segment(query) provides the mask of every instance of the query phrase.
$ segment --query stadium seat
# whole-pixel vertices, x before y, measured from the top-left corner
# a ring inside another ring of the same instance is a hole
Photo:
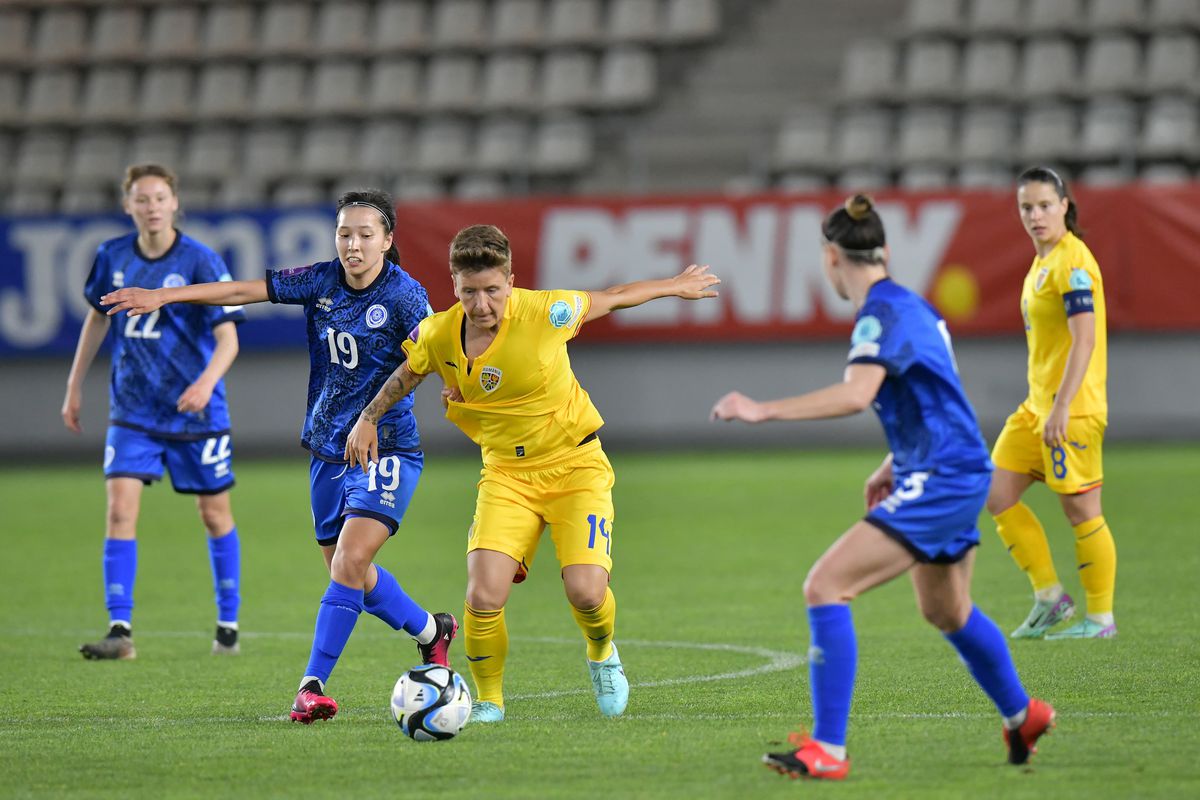
[[[550,52],[543,60],[540,98],[543,106],[547,108],[582,107],[590,105],[596,100],[593,93],[595,85],[595,64],[593,58],[589,53],[577,50],[563,50]]]
[[[527,110],[537,107],[537,91],[536,84],[537,68],[533,55],[527,52],[500,52],[492,55],[484,65],[480,106],[485,111],[508,110]]]
[[[1013,95],[1018,73],[1018,47],[1009,39],[981,38],[968,42],[965,49],[961,89],[962,97],[969,101],[1008,99]]]
[[[441,55],[434,57],[430,63],[427,75],[426,108],[433,111],[460,111],[464,112],[476,110],[479,104],[478,62],[473,55]]]
[[[129,4],[110,4],[97,10],[90,39],[91,43],[89,60],[93,63],[109,60],[131,60],[141,56],[142,36],[142,12],[140,8]]]
[[[842,171],[836,178],[835,185],[840,191],[849,192],[871,191],[885,188],[892,184],[887,171],[879,167],[865,166],[859,166]]]
[[[73,144],[68,168],[67,185],[91,185],[111,183],[118,179],[119,173],[127,164],[127,142],[124,136],[113,131],[97,130],[85,130],[78,135]]]
[[[1151,164],[1143,167],[1138,177],[1142,182],[1155,185],[1177,185],[1192,182],[1192,176],[1187,167],[1179,163],[1167,163],[1165,164]]]
[[[328,202],[328,198],[320,182],[303,178],[291,178],[280,183],[271,194],[271,201],[273,205],[281,207],[302,207],[324,205]]]
[[[553,46],[593,44],[600,39],[601,29],[600,0],[549,0],[547,15],[546,44]]]
[[[297,118],[307,116],[309,102],[304,64],[287,61],[261,63],[256,78],[253,103],[251,109],[252,114],[259,118]]]
[[[486,118],[480,125],[477,136],[476,149],[473,167],[477,170],[485,172],[512,172],[524,169],[528,163],[530,148],[530,132],[528,123],[524,119],[516,117],[499,116]]]
[[[240,120],[250,115],[251,74],[249,65],[243,62],[218,62],[204,64],[200,69],[196,103],[194,109],[194,118],[201,120],[212,120],[221,119]]]
[[[464,200],[474,200],[497,199],[504,197],[508,192],[505,182],[501,177],[491,174],[483,174],[473,173],[464,176],[455,182],[453,193],[456,198]]]
[[[777,167],[783,170],[794,170],[798,169],[819,170],[828,167],[831,142],[831,120],[827,112],[818,108],[804,108],[795,110],[786,117],[779,131],[775,151],[774,160]]]
[[[841,75],[841,96],[849,101],[874,100],[894,95],[897,57],[892,42],[880,39],[863,39],[852,42],[844,53]]]
[[[577,116],[550,116],[542,119],[534,135],[531,163],[532,170],[539,174],[558,174],[578,172],[590,164],[595,154],[591,127],[587,119]]]
[[[653,43],[660,33],[659,9],[658,0],[610,0],[607,20],[605,26],[605,36],[608,41],[616,43]]]
[[[1022,0],[969,0],[969,8],[967,14],[967,29],[972,37],[981,36],[1016,36],[1024,31],[1022,8]]]
[[[262,12],[261,35],[257,48],[258,52],[263,55],[293,56],[297,54],[307,52],[311,47],[311,8],[308,3],[298,3],[287,0],[269,0]]]
[[[318,115],[354,115],[363,113],[367,108],[363,91],[364,81],[363,69],[357,60],[341,58],[319,61],[314,70],[309,97],[311,113]]]
[[[83,9],[72,7],[43,8],[38,17],[34,33],[34,59],[40,65],[76,63],[85,57],[87,44],[87,19]]]
[[[264,183],[261,179],[238,175],[227,179],[220,184],[214,198],[216,208],[225,210],[258,208],[267,204],[268,194]]]
[[[1102,187],[1125,185],[1135,178],[1135,170],[1127,163],[1123,164],[1103,165],[1094,164],[1085,167],[1078,176],[1077,182],[1083,185]]]
[[[1138,32],[1144,27],[1146,19],[1145,0],[1091,0],[1087,24],[1093,33],[1110,32]]]
[[[905,30],[912,36],[954,36],[961,32],[963,26],[962,11],[962,0],[910,0],[905,22]]]
[[[0,8],[0,66],[20,65],[28,62],[32,57],[30,45],[32,38],[32,11],[20,8]]]
[[[59,212],[69,214],[93,214],[113,211],[121,207],[116,196],[116,191],[109,185],[74,185],[68,184],[64,188],[58,204]]]
[[[190,68],[181,66],[165,66],[143,71],[141,92],[139,97],[137,116],[140,121],[185,121],[191,119],[193,111],[192,92],[192,74]]]
[[[18,185],[39,184],[52,188],[61,185],[66,177],[70,138],[66,132],[61,130],[31,130],[25,131],[16,149],[13,175]]]
[[[1145,79],[1143,85],[1146,92],[1155,93],[1182,91],[1196,93],[1200,90],[1200,38],[1187,32],[1159,33],[1149,40]]]
[[[1194,99],[1181,96],[1163,96],[1153,100],[1146,111],[1139,143],[1139,153],[1145,158],[1184,158],[1191,159],[1200,157],[1200,109]]]
[[[1133,102],[1122,98],[1109,97],[1096,99],[1089,102],[1083,114],[1079,145],[1080,151],[1090,159],[1099,161],[1120,158],[1132,158],[1136,146],[1138,127],[1138,111]]]
[[[898,182],[899,186],[910,191],[923,191],[942,190],[947,188],[952,184],[950,170],[946,166],[924,165],[907,167],[901,171]]]
[[[543,33],[542,6],[541,0],[498,0],[494,6],[492,22],[492,43],[494,47],[518,47],[531,48],[539,44]]]
[[[958,171],[957,184],[960,188],[977,190],[982,189],[1011,190],[1015,176],[1009,168],[994,163],[984,162],[969,162],[962,165]]]
[[[357,138],[355,125],[342,122],[326,122],[307,126],[303,130],[298,163],[300,175],[312,178],[332,178],[340,174],[344,174],[348,167],[356,161]]]
[[[1027,4],[1024,15],[1027,31],[1030,35],[1043,36],[1049,34],[1074,34],[1078,32],[1086,17],[1082,0],[1026,0]]]
[[[951,161],[954,153],[954,116],[949,108],[935,106],[909,106],[900,112],[897,151],[898,163],[903,167],[943,165]]]
[[[181,135],[170,128],[138,128],[130,144],[128,159],[130,164],[153,163],[163,165],[173,170],[181,170],[183,152]]]
[[[383,175],[392,176],[408,166],[411,155],[411,130],[409,124],[398,120],[380,119],[373,119],[365,125],[356,159],[351,164],[364,174],[370,176],[370,183],[382,183],[379,176]]]
[[[150,14],[146,44],[146,55],[153,60],[191,59],[197,55],[197,44],[200,39],[200,14],[197,6],[165,4],[150,9]]]
[[[601,59],[599,83],[599,102],[603,107],[621,109],[643,106],[653,101],[657,91],[657,62],[654,53],[648,49],[635,46],[617,46],[606,51]]]
[[[1090,95],[1134,92],[1142,85],[1141,52],[1137,40],[1131,36],[1120,34],[1105,34],[1091,39],[1086,49],[1082,74],[1083,90]]]
[[[823,191],[828,184],[824,176],[819,173],[803,171],[790,171],[782,174],[776,185],[779,190],[789,193],[813,193]]]
[[[1013,155],[1012,148],[1015,131],[1015,120],[1013,114],[1004,106],[983,105],[967,107],[961,117],[958,153],[959,158],[965,162],[988,163],[1008,163]]]
[[[844,168],[871,165],[875,168],[886,167],[891,151],[891,122],[889,113],[884,108],[865,108],[847,111],[838,119],[835,128],[832,166]]]
[[[367,28],[369,17],[369,11],[367,3],[360,0],[325,0],[319,8],[317,16],[315,50],[320,55],[337,55],[360,56],[366,53],[368,46]]]
[[[296,157],[293,131],[290,126],[274,124],[263,124],[255,127],[245,134],[242,144],[242,170],[237,174],[265,180],[292,175],[296,167]]]
[[[375,61],[371,66],[367,92],[368,97],[367,106],[373,113],[378,114],[410,112],[420,107],[422,94],[420,65],[415,59],[392,56]]]
[[[1024,114],[1018,148],[1019,157],[1025,162],[1053,160],[1072,157],[1077,150],[1077,125],[1076,114],[1073,107],[1060,103],[1038,105],[1031,108]]]
[[[721,22],[721,11],[719,0],[667,0],[662,40],[675,44],[685,44],[698,42],[710,39],[716,36],[720,30]]]
[[[1078,91],[1075,50],[1069,41],[1059,38],[1034,39],[1025,46],[1022,74],[1020,80],[1021,94],[1027,100],[1031,100],[1054,96],[1071,96]]]
[[[1193,0],[1149,0],[1149,27],[1159,31],[1166,31],[1177,30],[1181,28],[1200,29],[1200,4]]]
[[[431,175],[444,175],[462,172],[469,168],[471,161],[471,130],[465,121],[448,118],[430,117],[422,121],[417,133],[415,148],[415,158],[412,165],[414,171]]]
[[[184,149],[182,171],[185,183],[193,181],[199,183],[216,181],[235,174],[241,168],[238,137],[233,128],[223,127],[209,127],[201,126],[192,128]]]
[[[959,78],[958,47],[947,40],[922,41],[918,40],[909,44],[904,66],[904,93],[911,100],[944,100],[956,95]]]
[[[487,39],[487,22],[486,5],[484,0],[439,0],[433,7],[432,46],[437,50],[454,49],[474,49],[483,47]]]
[[[21,77],[16,71],[0,71],[0,127],[13,125],[24,120],[25,109],[22,103],[22,82]],[[9,164],[9,160],[3,159],[0,163]]]
[[[55,192],[51,189],[43,186],[26,186],[18,185],[8,190],[7,212],[16,215],[34,215],[47,214],[56,210]]]
[[[35,70],[30,76],[25,103],[25,118],[28,123],[35,124],[70,122],[75,120],[78,113],[77,99],[79,94],[79,74],[73,70],[61,68]]]
[[[414,173],[401,176],[394,185],[392,193],[395,199],[400,202],[431,201],[442,199],[445,195],[446,191],[441,179],[435,176],[421,173]]]
[[[89,124],[127,122],[134,117],[136,108],[137,86],[137,79],[133,68],[126,66],[98,66],[91,69],[85,78],[79,115],[80,121]]]
[[[258,35],[260,30],[256,24],[256,8],[250,5],[212,4],[207,9],[203,27],[201,52],[205,58],[224,57],[247,57],[256,51]]]
[[[372,50],[378,53],[407,52],[424,50],[428,45],[426,6],[423,0],[381,0],[376,6],[376,15],[372,29]]]

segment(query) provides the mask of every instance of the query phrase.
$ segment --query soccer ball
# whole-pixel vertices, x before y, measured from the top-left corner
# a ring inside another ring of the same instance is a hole
[[[391,700],[391,713],[403,732],[416,741],[433,741],[450,739],[457,735],[469,719],[472,700],[465,680],[450,668],[434,664],[428,664],[412,668],[398,679],[394,687]]]

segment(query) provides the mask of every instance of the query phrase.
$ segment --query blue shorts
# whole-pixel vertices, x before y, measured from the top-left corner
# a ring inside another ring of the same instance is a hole
[[[423,452],[408,452],[381,456],[378,462],[373,463],[369,474],[364,474],[361,467],[348,468],[347,464],[325,462],[313,456],[310,466],[311,505],[316,539],[321,546],[335,544],[346,518],[363,517],[377,520],[387,526],[391,535],[395,533],[411,500],[424,465]]]
[[[195,440],[176,440],[117,425],[110,425],[107,431],[104,458],[104,474],[106,479],[124,477],[139,479],[148,484],[161,479],[165,468],[169,471],[172,485],[176,492],[207,495],[218,494],[228,490],[234,485],[231,438],[228,433]]]
[[[979,515],[985,505],[992,475],[989,471],[945,475],[925,472],[915,472],[896,478],[896,487],[891,495],[870,511],[864,519],[904,546],[920,563],[953,563],[962,559],[970,549],[979,544],[980,534],[977,524]]]

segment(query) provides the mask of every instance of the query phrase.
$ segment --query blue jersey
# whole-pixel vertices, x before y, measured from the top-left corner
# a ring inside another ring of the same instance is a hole
[[[878,364],[886,368],[886,376],[873,404],[882,424],[893,456],[893,468],[897,475],[921,472],[948,474],[992,470],[991,461],[974,412],[961,385],[946,323],[925,299],[887,278],[872,285],[856,320],[848,362]]]
[[[378,277],[366,289],[354,289],[346,283],[340,262],[336,260],[298,268],[268,271],[266,282],[271,302],[304,305],[310,354],[310,374],[306,415],[300,443],[321,460],[343,462],[346,439],[361,412],[405,358],[401,345],[410,330],[432,312],[424,287],[398,266],[387,261]],[[420,443],[410,394],[385,413],[378,425],[380,455],[419,450]]]
[[[173,304],[135,318],[122,311],[112,317],[112,368],[110,388],[110,422],[159,436],[184,440],[204,438],[229,431],[230,423],[223,380],[217,383],[207,407],[199,413],[180,413],[176,407],[179,396],[205,371],[216,346],[212,328],[226,321],[242,322],[246,316],[240,307],[217,307],[189,304]],[[225,264],[213,250],[177,231],[175,242],[164,255],[150,260],[138,249],[135,232],[100,244],[84,290],[85,299],[99,312],[107,313],[98,300],[105,294],[122,287],[161,288],[232,279]]]

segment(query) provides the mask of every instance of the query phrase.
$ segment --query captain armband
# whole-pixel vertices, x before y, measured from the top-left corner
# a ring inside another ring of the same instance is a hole
[[[1063,295],[1063,301],[1066,314],[1069,317],[1081,313],[1089,313],[1094,312],[1094,305],[1093,294],[1090,289],[1082,289],[1068,292]]]

